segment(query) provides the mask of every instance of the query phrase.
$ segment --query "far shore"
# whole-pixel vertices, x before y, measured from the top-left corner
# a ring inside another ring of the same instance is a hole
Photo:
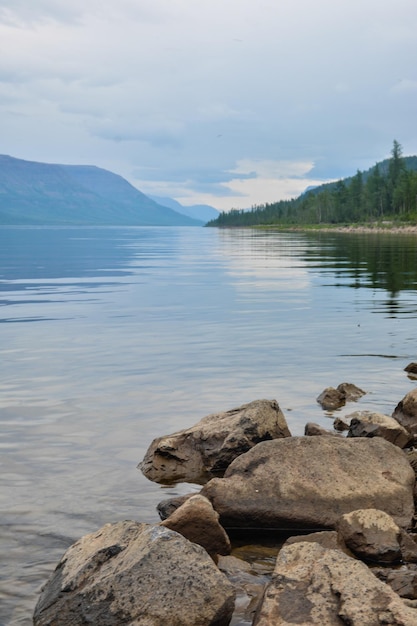
[[[389,222],[384,223],[372,224],[359,224],[337,225],[324,224],[322,225],[277,225],[260,225],[255,227],[261,229],[306,232],[324,232],[347,233],[365,233],[408,234],[417,235],[417,224],[404,224],[400,225]]]

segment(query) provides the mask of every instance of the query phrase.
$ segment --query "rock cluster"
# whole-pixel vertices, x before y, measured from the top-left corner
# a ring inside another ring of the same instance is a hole
[[[128,521],[107,525],[95,533],[83,537],[65,553],[39,599],[34,616],[34,626],[83,626],[91,623],[106,626],[227,626],[237,611],[246,622],[258,626],[348,624],[375,626],[385,624],[417,626],[417,545],[414,532],[417,455],[412,446],[417,429],[417,390],[413,390],[398,404],[391,417],[360,410],[348,417],[350,424],[336,422],[334,432],[307,424],[305,436],[292,436],[277,401],[260,400],[220,414],[208,416],[189,429],[153,441],[140,466],[145,476],[157,482],[189,481],[204,484],[199,493],[163,501],[158,508],[163,521],[151,525]],[[232,548],[230,538],[236,531],[249,533],[255,543],[265,532],[276,538],[274,571],[229,555]],[[345,403],[353,386],[344,384]],[[283,534],[289,538],[280,550]]]

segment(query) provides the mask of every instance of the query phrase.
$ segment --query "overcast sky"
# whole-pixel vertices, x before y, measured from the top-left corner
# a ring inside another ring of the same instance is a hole
[[[297,196],[309,185],[350,175],[388,156],[395,138],[402,144],[404,154],[417,154],[417,1],[411,0],[0,0],[0,153],[24,159],[48,162],[93,164],[121,174],[144,193],[171,196],[184,204],[207,203],[224,210]]]

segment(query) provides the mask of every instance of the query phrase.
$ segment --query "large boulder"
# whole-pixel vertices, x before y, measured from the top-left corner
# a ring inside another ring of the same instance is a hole
[[[303,542],[285,546],[279,553],[271,583],[266,590],[264,598],[253,624],[257,626],[288,626],[292,625],[335,626],[346,624],[357,626],[380,626],[385,623],[399,626],[415,626],[417,622],[417,611],[408,607],[390,587],[376,578],[365,564],[349,557],[339,550],[326,549],[316,543]]]
[[[191,541],[204,547],[213,559],[217,560],[217,555],[225,555],[229,554],[231,550],[231,546],[229,538],[222,526],[219,523],[219,515],[213,508],[209,500],[198,494],[190,497],[165,520],[160,525],[175,531],[179,533]]]
[[[408,431],[395,419],[380,413],[369,411],[357,411],[345,417],[350,419],[350,425],[347,437],[381,437],[401,448],[406,447],[410,442],[412,437]]]
[[[411,524],[414,508],[413,500],[414,472],[401,449],[382,439],[347,439],[339,437],[293,437],[285,439],[263,442],[235,460],[229,467],[223,478],[213,478],[200,492],[211,500],[214,508],[220,515],[220,521],[225,528],[288,528],[317,529],[334,528],[339,517],[353,510],[363,508],[378,508],[393,516],[398,526],[407,527]]]
[[[398,421],[407,431],[413,435],[417,435],[417,388],[416,388],[405,395],[405,396],[398,404],[393,412],[392,417]]]
[[[191,428],[155,439],[149,447],[143,460],[138,466],[147,478],[156,482],[168,484],[182,481],[203,484],[212,477],[222,475],[231,462],[237,457],[262,441],[291,436],[284,416],[276,400],[258,400],[226,412],[208,415]]]
[[[363,560],[384,563],[391,563],[398,562],[402,559],[401,544],[401,530],[391,516],[382,511],[375,509],[361,509],[343,515],[338,522],[337,527],[339,537],[354,554]]]
[[[203,548],[192,543],[176,532],[162,527],[128,521],[105,525],[95,533],[83,537],[67,550],[42,592],[34,612],[34,626],[124,626],[226,626],[230,621],[234,607],[234,589]]]

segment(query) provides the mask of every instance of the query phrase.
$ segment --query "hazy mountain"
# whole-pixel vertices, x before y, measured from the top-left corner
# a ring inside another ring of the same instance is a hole
[[[201,226],[201,221],[194,220],[167,207],[159,205],[134,187],[122,177],[111,172],[94,166],[48,164],[22,160],[0,154],[0,224],[75,224],[112,225]]]
[[[195,219],[200,220],[204,223],[217,218],[219,215],[219,211],[210,205],[198,205],[184,206],[172,198],[150,195],[149,197],[160,205],[168,207],[178,212]]]

